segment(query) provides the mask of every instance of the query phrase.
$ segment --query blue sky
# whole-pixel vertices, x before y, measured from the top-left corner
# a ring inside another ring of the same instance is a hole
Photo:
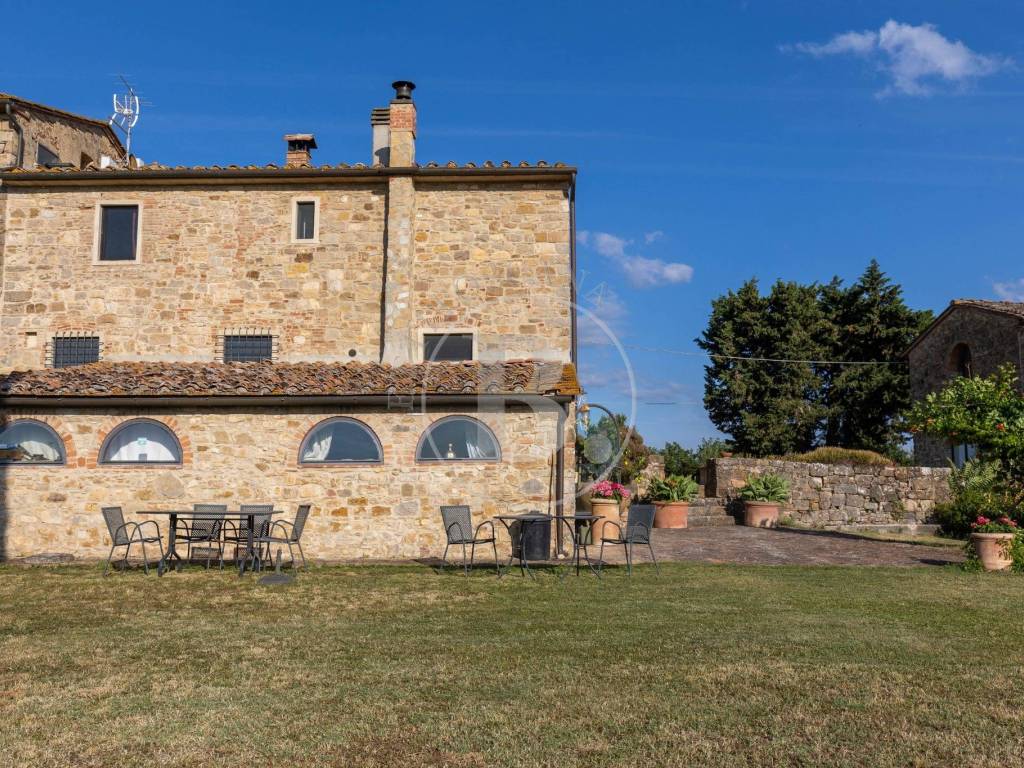
[[[115,24],[89,4],[51,3],[44,14],[54,34],[7,36],[0,90],[88,114],[106,116],[115,73],[127,72],[152,104],[140,122],[135,150],[146,160],[172,164],[279,162],[285,132],[314,131],[320,162],[367,162],[370,153],[369,108],[387,103],[393,79],[415,80],[419,119],[419,160],[559,160],[579,166],[580,294],[623,342],[639,388],[637,421],[648,443],[693,443],[715,431],[702,410],[702,359],[636,349],[656,347],[693,352],[712,298],[747,280],[855,278],[872,257],[902,286],[912,307],[939,309],[956,296],[1024,299],[1024,215],[1024,6],[1015,2],[722,2],[621,3],[144,3],[122,6],[126,20]],[[614,347],[584,345],[580,367],[592,401],[628,411],[629,378]],[[0,2],[0,17],[36,13],[28,2]]]

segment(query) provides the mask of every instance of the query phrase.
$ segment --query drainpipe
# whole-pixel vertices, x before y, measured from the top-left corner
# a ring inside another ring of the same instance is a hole
[[[0,171],[7,171],[22,167],[24,159],[24,135],[23,130],[17,121],[14,114],[11,101],[4,102],[4,113],[12,128],[18,137],[18,157],[13,165],[4,166],[0,166]]]
[[[576,209],[575,200],[576,190],[575,175],[570,183],[569,193],[570,215],[570,235],[571,303],[571,361],[575,366],[577,362],[577,309],[576,305],[577,297],[576,271],[577,267],[576,232]]]
[[[555,401],[558,410],[556,442],[555,473],[555,498],[556,532],[556,553],[560,555],[564,553],[563,532],[562,528],[564,524],[561,519],[564,514],[564,450],[566,414],[566,407]]]

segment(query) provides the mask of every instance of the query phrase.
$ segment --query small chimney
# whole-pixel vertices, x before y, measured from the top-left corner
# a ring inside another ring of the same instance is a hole
[[[389,166],[404,167],[415,165],[415,144],[417,124],[417,115],[416,106],[412,98],[412,92],[415,88],[414,83],[407,81],[397,81],[391,84],[395,91],[395,97],[390,104],[389,113]]]
[[[311,164],[311,156],[312,150],[318,148],[313,134],[289,134],[284,136],[287,146],[285,163],[286,167],[297,167]]]
[[[388,107],[372,109],[371,114],[372,146],[372,157],[371,164],[385,166],[389,165],[390,145],[390,111]]]

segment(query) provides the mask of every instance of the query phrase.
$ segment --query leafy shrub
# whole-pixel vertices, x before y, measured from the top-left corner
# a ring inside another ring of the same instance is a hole
[[[664,479],[658,478],[653,479],[648,490],[648,499],[655,502],[689,502],[695,498],[699,490],[699,485],[689,476],[669,476]]]
[[[774,473],[767,473],[759,476],[754,475],[748,476],[746,483],[739,491],[740,497],[746,501],[770,503],[783,503],[789,500],[790,488],[788,480]]]
[[[839,464],[865,466],[890,466],[894,464],[894,459],[873,451],[824,446],[804,453],[784,455],[781,459],[787,461],[812,463]]]
[[[1011,519],[1020,519],[1021,511],[1013,495],[1013,488],[1007,485],[1005,472],[1000,462],[979,458],[966,462],[962,468],[953,468],[949,479],[950,501],[935,506],[934,515],[943,533],[956,538],[965,538],[972,532],[972,525],[978,517],[997,518],[1007,514]]]

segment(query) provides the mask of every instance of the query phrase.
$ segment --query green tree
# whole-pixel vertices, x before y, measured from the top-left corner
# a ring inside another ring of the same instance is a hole
[[[820,445],[871,450],[896,456],[904,439],[900,414],[909,404],[909,382],[905,365],[893,364],[931,318],[931,313],[912,310],[904,302],[901,287],[892,283],[874,259],[856,282],[846,288],[838,277],[825,285],[776,282],[767,296],[761,296],[756,279],[714,301],[707,329],[696,343],[712,357],[705,369],[705,403],[713,424],[732,437],[736,451],[760,456],[805,452]],[[827,361],[879,362],[875,365],[835,365]]]
[[[675,442],[667,442],[660,452],[664,463],[665,476],[694,476],[699,468],[698,462],[695,453]]]
[[[818,299],[819,286],[777,281],[767,296],[761,296],[756,278],[752,279],[736,291],[714,300],[708,327],[696,342],[712,359],[705,369],[705,405],[712,421],[721,431],[730,435],[737,451],[757,455],[766,455],[805,451],[814,446],[824,420],[825,408],[820,398],[821,382],[816,366],[809,363],[777,362],[783,360],[820,360],[829,349],[830,329]]]
[[[589,479],[595,478],[610,470],[609,479],[625,484],[631,483],[648,464],[651,451],[635,427],[631,428],[624,414],[615,414],[611,417],[604,415],[596,422],[591,422],[582,435],[577,434],[577,454],[580,458],[579,470],[582,476]]]
[[[822,366],[822,400],[827,410],[823,438],[826,445],[891,453],[905,440],[899,416],[911,404],[907,366],[894,363],[932,318],[931,311],[914,311],[904,303],[901,287],[892,283],[873,259],[861,277],[847,289],[836,279],[821,289],[821,309],[831,325],[829,359],[888,363],[880,365]]]

